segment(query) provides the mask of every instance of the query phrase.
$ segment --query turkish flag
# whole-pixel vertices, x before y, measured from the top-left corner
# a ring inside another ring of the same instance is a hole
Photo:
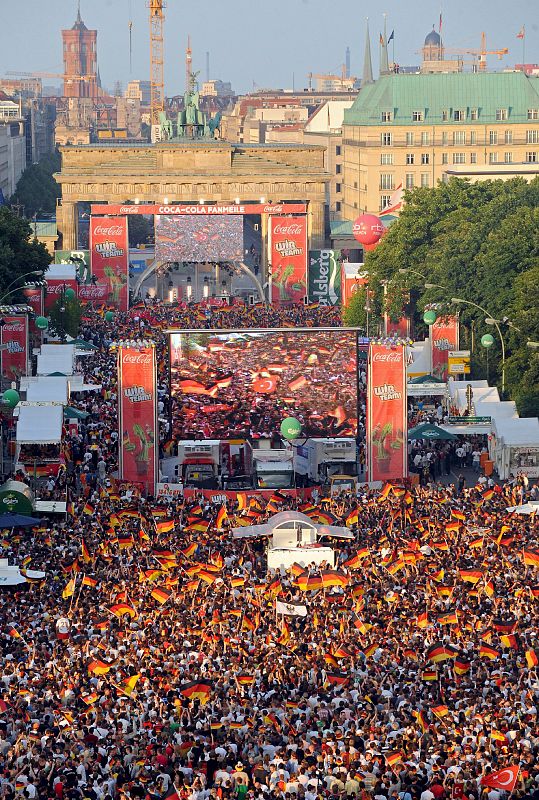
[[[253,381],[252,386],[252,390],[258,393],[269,394],[274,392],[277,386],[277,379],[274,375],[270,377],[262,377],[257,380]]]
[[[510,766],[484,776],[481,779],[481,785],[493,788],[504,790],[511,793],[514,789],[519,775],[520,767],[518,766]]]

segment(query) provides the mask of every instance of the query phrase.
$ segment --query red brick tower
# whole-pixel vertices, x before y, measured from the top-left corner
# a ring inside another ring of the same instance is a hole
[[[68,30],[62,30],[64,69],[64,97],[83,97],[96,98],[99,90],[97,68],[97,30],[88,30],[81,17],[79,4],[77,18],[72,28]]]

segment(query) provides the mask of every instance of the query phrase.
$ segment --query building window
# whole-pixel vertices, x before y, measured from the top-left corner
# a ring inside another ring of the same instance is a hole
[[[423,121],[423,112],[421,111],[413,111],[412,114],[412,121],[416,122],[420,122]]]
[[[442,153],[442,164],[448,164],[448,154],[446,153]]]
[[[430,177],[429,173],[421,173],[421,187],[426,188],[428,188],[430,184]]]
[[[414,187],[414,174],[412,173],[406,173],[405,179],[405,183],[406,189],[413,189]]]
[[[409,165],[413,165],[415,160],[415,157],[413,153],[407,153],[406,156],[406,164]]]
[[[537,158],[537,152],[535,151],[527,151],[526,154],[525,161],[528,163],[536,163],[538,159]]]
[[[379,210],[382,210],[390,205],[390,203],[391,195],[381,195],[380,200]]]
[[[388,111],[382,111],[381,114],[381,120],[383,123],[387,123],[392,121],[392,112]]]
[[[429,146],[430,144],[430,136],[429,132],[422,132],[421,135],[421,145],[424,146]]]
[[[448,136],[447,132],[442,132],[442,146],[447,146],[448,142]]]
[[[389,173],[380,173],[380,190],[393,190],[394,186],[393,179],[393,175]]]
[[[492,145],[496,145],[498,142],[498,135],[497,131],[492,131],[492,129],[489,133],[489,144]]]
[[[382,133],[381,136],[381,145],[384,146],[391,146],[392,144],[392,134],[390,133]]]
[[[414,133],[412,132],[407,132],[406,135],[406,145],[409,146],[414,146]]]
[[[341,193],[341,189],[342,185],[341,183],[336,183],[335,188],[336,193]]]
[[[465,153],[453,153],[453,164],[462,164],[466,163],[466,157]]]
[[[539,119],[539,108],[534,108],[536,109],[528,109],[527,116],[528,120],[535,120]]]
[[[489,153],[489,162],[490,164],[494,164],[498,163],[498,153],[496,152],[493,152]]]
[[[430,162],[430,154],[428,153],[422,153],[421,156],[421,163],[424,165],[428,165]]]
[[[464,121],[466,116],[466,112],[462,110],[454,110],[453,115],[454,122],[455,121]]]
[[[335,208],[336,212],[340,212],[341,210],[341,202],[339,201],[337,201],[335,205]]]
[[[508,119],[508,109],[503,108],[501,109],[497,109],[496,112],[496,120],[499,121],[504,121]]]
[[[477,162],[477,153],[471,153],[470,156],[470,163],[472,164],[476,164]]]
[[[336,157],[337,156],[341,156],[342,151],[342,147],[340,145],[336,145],[335,150]]]
[[[474,131],[470,131],[470,143],[471,145],[475,145],[476,143],[476,132]]]
[[[448,121],[449,117],[449,113],[448,110],[442,110],[442,121]]]
[[[393,153],[381,153],[380,159],[380,163],[383,165],[393,165]]]
[[[342,170],[342,165],[340,164],[336,164],[336,174],[341,174]]]
[[[531,130],[526,130],[526,144],[535,144],[539,143],[539,129],[535,129]]]
[[[512,144],[513,142],[513,132],[510,130],[506,130],[504,134],[504,143],[507,144]]]
[[[505,152],[504,155],[504,162],[507,163],[512,163],[513,161],[513,156],[512,152]]]
[[[356,180],[353,185],[354,187],[354,189],[358,189],[358,183]]]
[[[456,131],[454,132],[453,133],[453,145],[465,145],[466,143],[466,132],[464,131]]]
[[[478,119],[478,109],[471,109],[470,112],[470,120],[475,121]]]

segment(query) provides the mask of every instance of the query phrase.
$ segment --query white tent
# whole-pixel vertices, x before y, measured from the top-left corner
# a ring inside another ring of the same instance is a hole
[[[539,478],[539,418],[494,418],[492,422],[492,435],[489,445],[491,457],[494,461],[500,479],[506,479],[521,474],[526,474],[530,478]]]
[[[469,384],[472,388],[472,390],[489,388],[488,382],[485,380],[465,380],[461,381],[449,380],[448,383],[449,393],[452,398],[456,396],[460,386],[460,388],[464,387],[466,388]]]
[[[69,398],[69,383],[67,377],[57,377],[41,376],[35,381],[29,384],[26,389],[26,400],[32,402],[58,402],[67,405]]]
[[[518,418],[518,414],[515,402],[511,401],[490,402],[486,401],[478,401],[473,403],[476,416],[489,416],[492,418],[510,418],[514,419]]]
[[[59,355],[39,354],[37,357],[37,374],[43,376],[49,376],[54,373],[60,373],[66,376],[70,376],[73,374],[74,362],[72,353],[57,354]]]
[[[413,347],[409,346],[406,349],[408,362],[407,367],[407,377],[408,381],[414,378],[431,373],[431,357],[429,339],[422,341],[418,341],[414,342]],[[443,385],[439,384],[445,390]]]
[[[45,403],[41,404],[37,403],[27,404],[23,402],[19,404],[19,417],[17,423],[16,444],[57,444],[61,442],[63,418],[63,404]]]

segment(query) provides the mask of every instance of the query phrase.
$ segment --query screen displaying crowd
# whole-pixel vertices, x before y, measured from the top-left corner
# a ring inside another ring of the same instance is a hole
[[[357,432],[357,337],[352,330],[315,330],[203,332],[172,333],[170,341],[171,369],[172,425],[174,435],[181,439],[206,438],[228,439],[237,437],[270,438],[278,433],[283,419],[291,416],[300,420],[303,436],[355,436]]]
[[[156,261],[168,262],[175,261],[199,262],[216,261],[240,261],[243,257],[243,217],[239,215],[204,217],[187,216],[177,217],[160,215],[156,217],[155,234],[155,253]]]

